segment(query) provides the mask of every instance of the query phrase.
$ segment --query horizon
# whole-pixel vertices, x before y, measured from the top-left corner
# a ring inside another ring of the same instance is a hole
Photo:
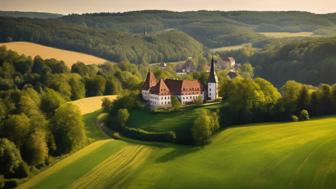
[[[262,0],[255,2],[251,0],[241,0],[221,2],[220,0],[210,0],[206,1],[198,0],[190,1],[192,0],[172,0],[168,2],[161,0],[148,0],[144,2],[135,2],[132,0],[116,0],[112,1],[106,0],[85,0],[71,1],[61,0],[57,1],[29,0],[2,0],[0,3],[1,7],[1,11],[39,12],[42,13],[53,13],[66,15],[71,14],[103,13],[118,13],[148,10],[161,10],[177,12],[200,11],[259,11],[293,11],[308,12],[318,14],[336,13],[336,3],[332,0],[324,0],[317,2],[313,0],[286,0],[279,2],[275,2],[272,0]]]

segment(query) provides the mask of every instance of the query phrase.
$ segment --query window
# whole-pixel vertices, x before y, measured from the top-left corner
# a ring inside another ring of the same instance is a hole
[[[209,88],[209,91],[211,91],[211,88]]]

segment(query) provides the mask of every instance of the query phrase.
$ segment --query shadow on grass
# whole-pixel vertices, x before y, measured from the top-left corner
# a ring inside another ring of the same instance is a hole
[[[186,155],[191,154],[198,151],[202,149],[202,147],[197,146],[175,146],[174,148],[165,154],[159,157],[154,161],[157,163],[162,163],[170,161],[172,161],[177,158],[182,157]]]

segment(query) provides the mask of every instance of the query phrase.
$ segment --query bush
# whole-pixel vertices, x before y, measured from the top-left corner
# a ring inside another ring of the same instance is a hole
[[[19,166],[16,173],[15,174],[15,178],[24,178],[28,176],[29,176],[30,171],[28,165],[24,162],[22,162]]]
[[[11,180],[6,180],[4,186],[4,188],[16,188],[18,185],[18,180],[16,179],[9,179]]]
[[[131,128],[125,127],[122,132],[123,135],[127,137],[129,137],[135,139],[147,141],[166,142],[175,142],[176,138],[176,136],[175,132],[171,131],[165,132],[149,132],[141,129],[135,128]]]
[[[4,176],[2,175],[0,175],[0,188],[4,188],[5,184]]]
[[[302,111],[301,109],[299,116],[301,121],[309,120],[310,119],[309,112],[307,110],[303,109]]]
[[[291,118],[292,121],[295,122],[299,121],[299,119],[296,115],[292,115]]]

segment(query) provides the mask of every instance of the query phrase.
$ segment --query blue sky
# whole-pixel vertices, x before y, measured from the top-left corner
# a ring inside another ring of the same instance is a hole
[[[66,14],[71,13],[105,12],[120,12],[137,10],[154,9],[179,11],[196,10],[223,10],[227,11],[232,10],[255,10],[259,11],[268,10],[277,10],[281,11],[288,10],[294,10],[307,11],[317,13],[325,13],[336,12],[336,0],[0,0],[0,10],[27,11],[50,12]]]

